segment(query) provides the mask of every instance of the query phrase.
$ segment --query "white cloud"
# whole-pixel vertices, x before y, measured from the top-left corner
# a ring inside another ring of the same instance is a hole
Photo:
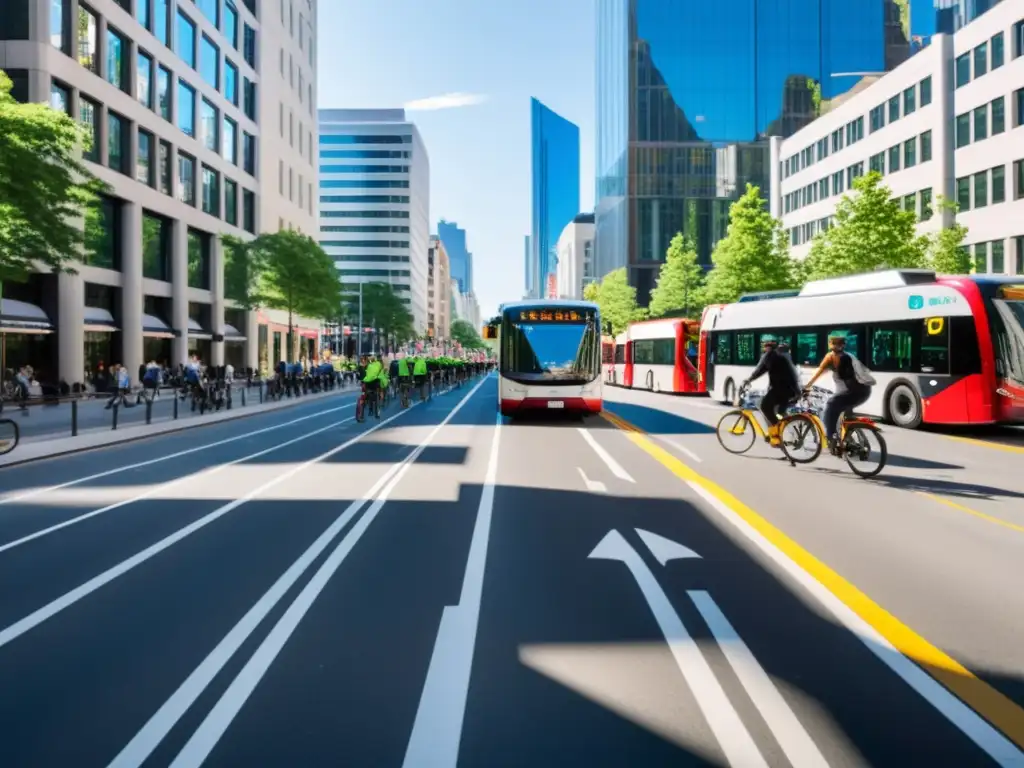
[[[481,94],[459,93],[449,93],[443,95],[435,96],[411,101],[404,104],[404,109],[411,111],[430,111],[457,108],[480,104],[486,101],[487,97]]]

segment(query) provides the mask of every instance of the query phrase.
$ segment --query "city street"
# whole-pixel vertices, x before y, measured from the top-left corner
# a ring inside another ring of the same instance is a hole
[[[606,415],[579,420],[551,417],[509,422],[496,417],[496,378],[491,376],[402,411],[392,404],[379,422],[355,423],[351,395],[330,396],[284,410],[0,471],[0,764],[7,768],[175,766],[382,767],[613,766],[1024,766],[1024,461],[1024,443],[1014,429],[951,435],[886,429],[890,465],[875,480],[860,480],[833,457],[794,469],[762,445],[743,458],[722,451],[713,430],[724,408],[709,401],[604,388]]]

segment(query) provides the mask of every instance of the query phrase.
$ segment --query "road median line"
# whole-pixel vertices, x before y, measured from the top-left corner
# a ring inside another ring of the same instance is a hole
[[[701,475],[650,439],[642,429],[605,410],[601,416],[627,434],[635,444],[689,485],[804,586],[845,626],[861,639],[869,649],[1001,765],[1020,765],[1024,760],[1024,709],[898,620],[856,587],[722,487]],[[906,666],[911,667],[931,682],[931,687]],[[904,657],[905,664],[892,657],[891,650]],[[971,722],[970,715],[980,718],[980,722]],[[949,701],[949,693],[959,700]]]
[[[1024,533],[1024,525],[1019,525],[985,513],[981,512],[938,495],[922,491],[916,491],[917,494],[921,496],[960,512],[973,516],[985,521],[1019,532]]]
[[[948,439],[977,446],[1013,453],[1024,454],[1024,446],[1017,446],[1009,444],[972,438],[963,437],[954,435],[942,435]]]

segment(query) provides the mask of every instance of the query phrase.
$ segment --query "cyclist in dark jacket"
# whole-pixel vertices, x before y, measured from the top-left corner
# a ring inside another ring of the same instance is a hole
[[[763,356],[755,369],[744,384],[745,387],[761,376],[767,374],[769,379],[769,387],[762,400],[760,407],[769,425],[768,434],[771,445],[777,447],[781,442],[778,428],[779,412],[799,397],[800,393],[799,382],[794,365],[788,356],[778,351],[778,343],[772,340],[766,340],[763,344]]]

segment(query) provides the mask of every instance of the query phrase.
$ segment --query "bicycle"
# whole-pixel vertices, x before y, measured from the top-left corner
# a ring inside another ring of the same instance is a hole
[[[4,418],[0,420],[0,455],[6,455],[16,448],[20,439],[20,430],[17,423],[13,420]]]
[[[377,392],[379,388],[375,388],[368,393],[364,384],[362,387],[362,392],[356,403],[355,416],[357,423],[363,423],[365,420],[367,405],[376,419],[380,420],[380,405]]]
[[[818,414],[823,410],[825,401],[833,393],[815,386],[809,395],[803,395],[779,421],[779,447],[791,465],[813,463],[820,455],[826,438],[824,426]],[[839,434],[834,455],[845,460],[855,474],[862,478],[871,478],[880,473],[887,463],[887,445],[881,430],[874,421],[865,417],[847,417],[845,413],[840,415]],[[752,447],[758,435],[770,444],[770,439],[755,414],[756,396],[750,394],[748,387],[743,387],[737,395],[736,408],[723,415],[716,426],[716,436],[724,449],[736,455],[744,454]],[[873,436],[877,440],[878,461],[866,468],[856,464],[856,460],[871,461],[872,451],[870,443]],[[745,443],[734,448],[726,444],[723,434],[743,436]],[[797,452],[805,447],[809,452],[799,457]]]
[[[404,410],[410,407],[410,396],[411,384],[405,380],[399,383],[399,393],[401,406]]]

